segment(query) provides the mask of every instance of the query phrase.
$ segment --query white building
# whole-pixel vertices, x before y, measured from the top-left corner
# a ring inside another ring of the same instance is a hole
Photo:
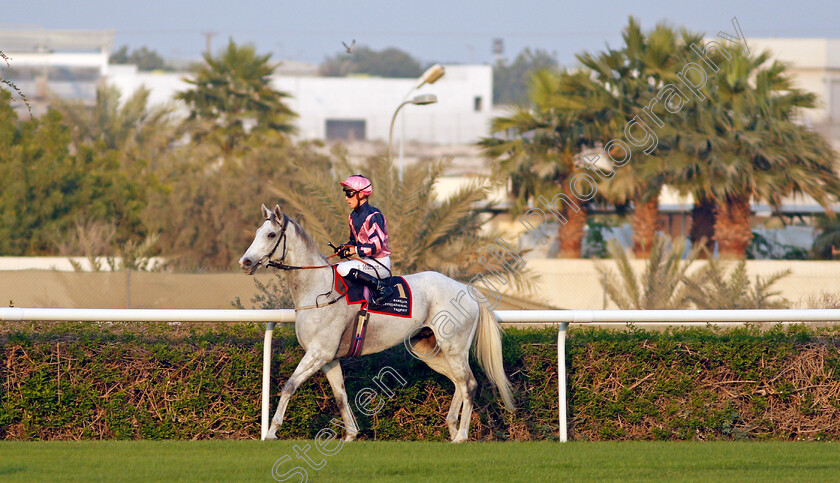
[[[402,108],[394,126],[394,140],[399,139],[404,131],[405,140],[436,144],[469,144],[488,134],[492,105],[492,67],[483,65],[448,65],[444,76],[433,84],[414,89],[418,80],[359,76],[355,77],[275,76],[271,81],[275,88],[289,94],[288,104],[299,116],[296,121],[300,137],[307,139],[346,139],[387,141],[394,112],[402,102],[421,94],[436,94],[437,103],[422,106],[409,104]],[[115,85],[127,96],[143,85],[151,90],[150,103],[157,104],[172,101],[176,92],[192,87],[184,81],[186,74],[139,72],[132,66],[110,66],[106,82]]]
[[[399,79],[368,77],[276,77],[273,85],[293,96],[289,106],[301,115],[298,124],[302,137],[325,139],[347,138],[349,133],[357,139],[388,141],[389,129],[394,112],[403,100],[420,94],[431,93],[437,95],[438,103],[421,106],[409,104],[402,108],[394,127],[396,140],[404,133],[405,139],[437,144],[469,144],[488,134],[492,99],[492,68],[488,66],[445,66],[446,74],[435,83],[415,90],[416,79]]]
[[[829,138],[836,144],[840,141],[840,39],[813,38],[809,39],[774,38],[747,38],[747,44],[751,53],[755,55],[766,50],[771,52],[772,58],[787,63],[795,81],[796,86],[816,94],[818,107],[805,113],[802,121]]]
[[[29,100],[36,115],[45,112],[48,94],[67,99],[79,100],[89,103],[95,102],[96,87],[107,73],[109,54],[113,47],[114,31],[64,31],[42,30],[0,30],[0,48],[9,59],[8,64],[0,61],[0,77],[14,83]],[[22,108],[22,103],[14,96],[16,108]]]
[[[315,76],[316,66],[291,62],[280,67],[272,81],[275,88],[290,93],[289,106],[300,115],[296,120],[300,137],[308,139],[325,139],[388,140],[392,116],[402,101],[420,94],[431,93],[437,96],[437,103],[423,106],[404,105],[394,129],[394,144],[405,132],[404,141],[447,145],[474,143],[479,137],[487,135],[492,112],[492,67],[483,65],[448,65],[444,76],[433,84],[414,89],[417,80],[357,76],[337,78]],[[113,49],[114,31],[7,30],[0,32],[0,49],[11,59],[8,66],[0,61],[0,77],[13,82],[28,98],[37,116],[45,111],[49,95],[91,103],[95,102],[96,88],[103,80],[119,88],[126,97],[143,85],[150,89],[150,105],[173,103],[175,93],[192,87],[183,80],[188,73],[141,72],[134,66],[108,64],[109,53]],[[185,114],[184,105],[175,108]]]

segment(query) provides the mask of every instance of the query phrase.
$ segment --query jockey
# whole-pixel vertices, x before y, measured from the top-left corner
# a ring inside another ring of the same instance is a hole
[[[381,211],[367,202],[372,193],[371,181],[361,175],[353,175],[340,183],[343,188],[348,206],[353,210],[349,216],[350,236],[348,242],[337,248],[340,258],[346,258],[354,254],[363,259],[344,260],[337,265],[337,270],[342,277],[363,284],[371,290],[374,304],[380,304],[393,293],[393,288],[381,283],[380,278],[389,276],[391,264],[386,221]]]

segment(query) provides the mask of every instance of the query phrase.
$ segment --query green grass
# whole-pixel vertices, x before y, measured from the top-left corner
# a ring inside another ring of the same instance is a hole
[[[333,456],[322,456],[311,440],[270,442],[248,441],[95,441],[73,442],[0,442],[0,481],[241,481],[245,480],[272,481],[272,465],[288,454],[292,459],[279,466],[278,476],[299,467],[304,468],[310,481],[397,481],[403,483],[417,481],[518,481],[526,482],[572,480],[757,481],[837,481],[840,476],[840,446],[836,443],[774,442],[593,442],[476,443],[460,444],[418,442],[357,442],[337,448],[334,441],[325,447],[338,450]],[[294,446],[305,447],[314,464],[323,465],[317,472],[297,457]],[[292,473],[287,481],[303,481]]]

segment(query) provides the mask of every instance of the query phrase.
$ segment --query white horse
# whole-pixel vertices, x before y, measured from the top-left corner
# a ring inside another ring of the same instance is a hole
[[[449,378],[455,385],[454,396],[446,420],[452,442],[462,442],[468,439],[470,420],[477,383],[469,365],[469,348],[474,343],[476,357],[491,383],[497,387],[506,407],[512,411],[513,403],[510,386],[502,365],[501,330],[493,314],[468,294],[467,286],[436,272],[429,271],[404,276],[411,289],[413,307],[410,318],[371,313],[362,355],[372,354],[404,343],[433,369]],[[257,230],[254,241],[239,261],[241,268],[250,276],[261,266],[271,266],[286,270],[287,281],[296,309],[295,331],[297,339],[306,352],[293,373],[284,385],[276,412],[273,417],[266,439],[275,439],[291,396],[302,383],[320,369],[324,372],[333,390],[344,424],[346,441],[355,440],[358,430],[346,393],[339,358],[344,354],[337,354],[342,335],[358,313],[358,306],[348,306],[334,289],[333,270],[310,236],[294,221],[285,215],[277,205],[272,212],[262,205],[262,214],[265,220]],[[424,330],[428,336],[417,335]]]

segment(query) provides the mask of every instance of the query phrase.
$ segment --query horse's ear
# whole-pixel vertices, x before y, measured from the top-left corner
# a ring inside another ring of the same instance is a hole
[[[274,210],[274,214],[276,217],[276,218],[278,221],[283,219],[283,214],[279,205],[280,204],[276,204]]]
[[[261,212],[262,216],[266,219],[268,219],[271,217],[271,213],[267,207],[263,204],[261,206]]]

